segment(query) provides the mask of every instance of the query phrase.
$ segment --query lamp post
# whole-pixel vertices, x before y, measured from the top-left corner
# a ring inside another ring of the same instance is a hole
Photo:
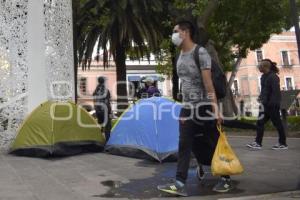
[[[296,1],[294,0],[290,0],[290,4],[292,19],[295,29],[295,34],[296,34],[298,50],[298,54],[299,64],[300,62],[300,34],[299,21],[299,17],[297,9]]]

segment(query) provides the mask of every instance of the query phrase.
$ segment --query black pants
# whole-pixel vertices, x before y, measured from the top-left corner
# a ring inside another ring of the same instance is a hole
[[[103,125],[103,129],[105,134],[106,142],[109,140],[110,136],[111,128],[112,128],[111,119],[109,116],[110,115],[106,112],[98,111],[96,111],[96,115],[98,122],[102,127]]]
[[[191,154],[193,152],[197,160],[198,164],[207,165],[211,165],[212,158],[216,147],[219,136],[215,120],[200,120],[193,116],[193,119],[186,119],[183,124],[180,120],[179,130],[180,129],[178,157],[176,179],[184,183],[185,183],[187,178]],[[211,111],[211,106],[202,106],[197,111],[201,117],[208,116],[207,111]],[[180,113],[180,119],[191,115],[191,110],[183,108]],[[225,178],[229,178],[229,176],[224,176]]]
[[[265,123],[269,121],[271,118],[271,120],[273,124],[276,128],[278,132],[279,136],[279,143],[283,145],[286,145],[286,137],[282,122],[281,118],[280,117],[280,111],[279,107],[275,106],[269,107],[265,106],[263,111],[260,111],[259,114],[259,119],[257,122],[257,131],[256,142],[261,145],[262,143],[264,132],[264,127]]]

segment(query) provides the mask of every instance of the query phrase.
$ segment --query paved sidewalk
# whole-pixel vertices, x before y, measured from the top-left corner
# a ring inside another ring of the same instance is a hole
[[[258,195],[242,197],[236,197],[230,198],[218,199],[221,200],[291,200],[300,199],[300,190],[295,191],[285,192],[279,193],[275,193],[263,195]]]
[[[87,200],[108,199],[112,200],[121,198],[126,199],[178,199],[167,197],[156,190],[156,185],[167,182],[174,177],[176,167],[176,163],[168,163],[160,164],[131,158],[115,156],[103,153],[88,154],[59,159],[48,160],[42,159],[19,157],[4,154],[0,154],[0,200]],[[300,139],[288,139],[289,151],[275,151],[270,149],[272,145],[276,143],[277,138],[265,138],[264,143],[264,149],[261,151],[249,151],[244,145],[254,139],[251,137],[231,137],[229,140],[245,167],[245,174],[233,178],[236,189],[226,194],[220,194],[210,191],[218,179],[208,174],[206,179],[203,183],[199,183],[195,176],[195,166],[192,166],[189,173],[188,190],[190,197],[181,199],[220,199],[232,198],[239,199],[299,199],[300,182]],[[287,191],[297,191],[293,193],[273,194]],[[259,197],[256,195],[264,195],[266,194],[270,195]]]

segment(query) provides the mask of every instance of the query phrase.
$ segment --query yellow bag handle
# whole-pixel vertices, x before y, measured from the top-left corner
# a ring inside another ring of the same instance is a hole
[[[222,131],[222,127],[219,123],[217,126],[217,129],[221,137],[225,137],[225,133]]]
[[[219,132],[222,132],[222,128],[220,124],[217,124],[217,128]]]

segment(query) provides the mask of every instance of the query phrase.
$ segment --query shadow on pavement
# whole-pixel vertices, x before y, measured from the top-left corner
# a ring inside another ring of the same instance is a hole
[[[142,167],[146,167],[155,168],[155,172],[152,177],[147,178],[143,179],[132,179],[127,183],[123,183],[119,181],[110,180],[101,182],[102,186],[110,187],[107,193],[100,195],[95,195],[92,197],[119,198],[129,198],[146,199],[166,197],[173,197],[157,190],[157,185],[167,183],[173,180],[175,175],[176,167],[176,163],[169,163],[159,164],[151,162],[145,161],[141,161],[136,164],[137,166]],[[218,179],[219,178],[215,177],[208,173],[204,181],[200,183],[196,177],[195,166],[192,165],[189,171],[189,179],[187,184],[187,188],[189,196],[204,196],[217,195],[220,194],[212,191],[213,186],[217,183]],[[238,189],[239,182],[233,181],[235,188],[228,193],[232,196],[245,192],[242,190]],[[210,170],[207,167],[206,171]]]

